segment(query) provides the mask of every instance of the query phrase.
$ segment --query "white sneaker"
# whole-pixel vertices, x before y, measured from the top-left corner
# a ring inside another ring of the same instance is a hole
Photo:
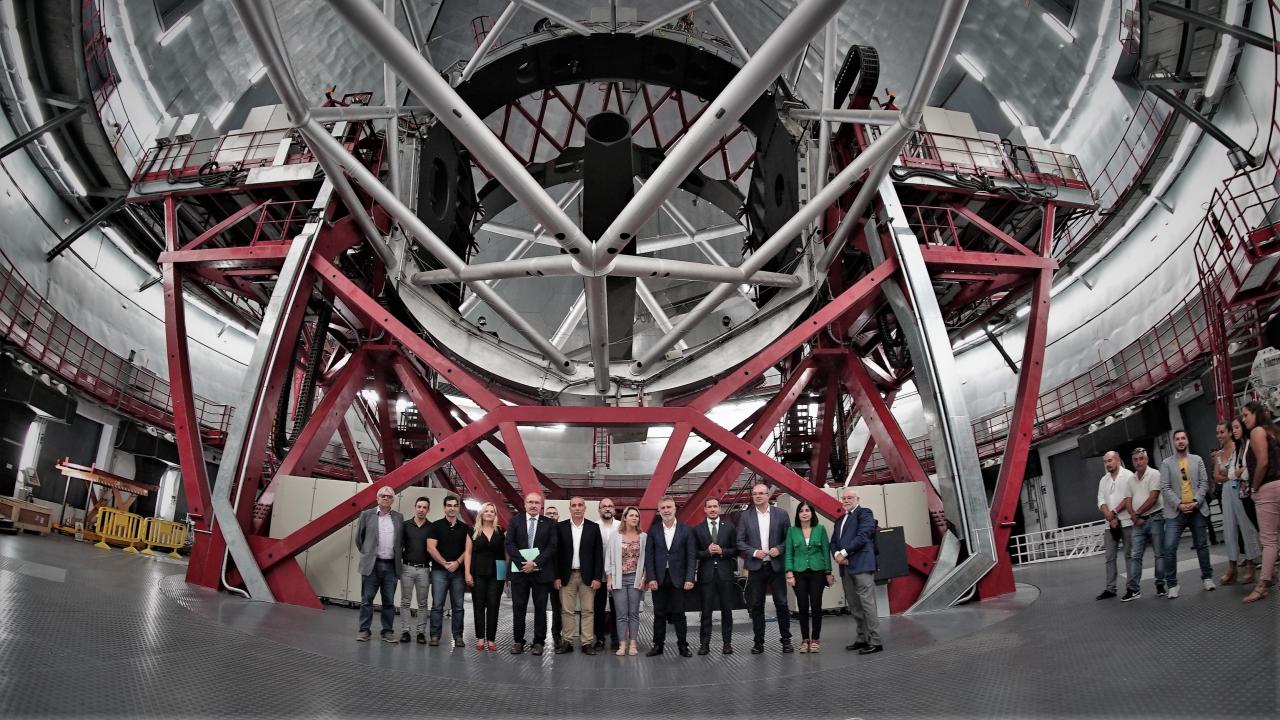
[[[1208,591],[1212,591],[1216,589],[1216,585],[1212,579],[1203,579],[1202,584],[1203,590]]]
[[[1169,600],[1176,599],[1179,595],[1179,586],[1172,586],[1167,588],[1167,596]]]

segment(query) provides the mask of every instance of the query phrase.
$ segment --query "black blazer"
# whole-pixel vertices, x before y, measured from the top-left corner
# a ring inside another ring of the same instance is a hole
[[[497,563],[502,562],[505,545],[505,534],[501,528],[495,528],[492,538],[487,538],[482,532],[473,536],[470,569],[472,577],[495,577]]]
[[[538,568],[532,575],[532,581],[551,584],[556,576],[554,567],[558,535],[555,528],[555,523],[540,515],[537,519],[534,542],[532,546],[540,551],[534,561]],[[511,579],[515,580],[527,575],[519,570],[524,561],[519,549],[530,547],[528,536],[528,516],[522,513],[512,517],[506,536],[506,547],[508,556],[515,564],[512,570]]]
[[[598,523],[584,518],[579,553],[579,559],[581,578],[584,583],[604,580],[602,535]],[[573,547],[572,525],[571,520],[565,520],[558,523],[557,557],[556,562],[557,576],[563,584],[568,582],[572,571]]]
[[[701,583],[718,580],[723,581],[732,579],[736,573],[737,567],[736,527],[726,518],[720,516],[717,537],[713,539],[710,533],[710,520],[705,519],[692,528],[694,533],[698,560],[697,581]],[[707,549],[713,542],[721,546],[722,555],[713,555]]]
[[[671,548],[667,548],[662,524],[660,519],[652,527],[647,536],[647,546],[645,550],[645,581],[656,581],[660,584],[668,581],[673,585],[679,586],[684,582],[693,582],[695,578],[696,564],[696,546],[692,530],[686,525],[677,521]]]

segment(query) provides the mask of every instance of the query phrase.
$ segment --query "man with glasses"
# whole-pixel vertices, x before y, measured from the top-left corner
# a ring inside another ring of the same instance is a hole
[[[394,490],[387,485],[377,489],[377,506],[363,511],[359,516],[354,540],[360,553],[358,567],[361,577],[361,602],[357,641],[367,641],[371,635],[374,595],[381,592],[381,637],[386,642],[394,644],[399,642],[394,632],[395,609],[394,598],[397,582],[402,570],[401,550],[404,517],[392,508],[395,498]]]
[[[1128,510],[1130,501],[1132,473],[1123,467],[1117,451],[1108,451],[1103,458],[1106,471],[1099,481],[1097,503],[1100,511],[1108,523],[1108,529],[1104,534],[1106,585],[1104,591],[1095,598],[1101,600],[1117,597],[1117,555],[1124,561],[1130,557],[1130,541],[1133,521]]]
[[[1154,558],[1156,596],[1165,596],[1163,546],[1164,521],[1160,501],[1160,473],[1149,466],[1149,458],[1145,449],[1140,447],[1133,450],[1131,457],[1134,467],[1130,485],[1131,493],[1130,506],[1133,523],[1126,592],[1120,601],[1127,602],[1141,598],[1140,587],[1146,546],[1150,544]]]
[[[1215,589],[1207,544],[1209,508],[1206,499],[1210,481],[1203,458],[1188,452],[1189,438],[1185,430],[1175,430],[1172,436],[1175,455],[1162,463],[1160,486],[1165,524],[1165,534],[1163,539],[1165,583],[1169,600],[1179,596],[1176,552],[1183,531],[1189,524],[1192,531],[1193,545],[1198,556],[1203,589],[1208,592]]]
[[[751,489],[752,506],[741,514],[736,539],[739,555],[744,561],[748,574],[748,604],[753,627],[754,641],[751,654],[764,653],[765,623],[764,609],[766,585],[771,589],[783,653],[792,653],[794,649],[791,643],[790,620],[787,591],[783,570],[783,547],[791,523],[785,511],[769,504],[771,493],[767,485],[757,484]]]

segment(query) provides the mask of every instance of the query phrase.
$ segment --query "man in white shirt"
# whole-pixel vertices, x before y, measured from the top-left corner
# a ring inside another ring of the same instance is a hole
[[[790,616],[785,578],[783,550],[790,522],[786,512],[769,504],[771,492],[767,485],[757,484],[752,489],[752,506],[741,514],[737,532],[737,542],[739,553],[748,572],[748,607],[752,619],[754,640],[752,654],[764,653],[765,624],[764,611],[766,586],[772,593],[783,653],[795,652],[791,643]]]
[[[1132,529],[1132,519],[1129,511],[1132,488],[1133,473],[1123,467],[1117,451],[1108,451],[1103,458],[1106,472],[1099,481],[1097,503],[1100,511],[1108,523],[1108,527],[1104,532],[1106,587],[1095,599],[1102,600],[1116,597],[1117,579],[1116,553],[1123,547],[1123,558],[1129,558]]]
[[[1145,449],[1140,447],[1134,450],[1131,456],[1134,468],[1131,486],[1130,514],[1133,521],[1126,592],[1120,601],[1128,602],[1141,597],[1140,587],[1145,549],[1149,542],[1155,558],[1155,584],[1157,597],[1166,595],[1164,576],[1163,544],[1164,522],[1160,497],[1160,472],[1149,467],[1149,458]]]
[[[603,650],[606,636],[612,637],[611,648],[617,651],[619,643],[616,633],[616,628],[612,607],[612,594],[606,588],[604,592],[595,593],[594,614],[595,650]],[[598,504],[599,523],[603,547],[608,548],[611,540],[619,525],[618,521],[614,519],[615,513],[615,503],[609,498],[602,498]]]
[[[558,524],[558,577],[554,582],[555,588],[559,593],[562,611],[562,636],[558,639],[557,654],[572,652],[578,629],[575,622],[577,612],[581,612],[582,651],[589,656],[597,653],[594,644],[594,595],[600,588],[604,577],[603,564],[603,548],[599,525],[585,518],[586,503],[584,498],[576,496],[570,499],[570,518]]]

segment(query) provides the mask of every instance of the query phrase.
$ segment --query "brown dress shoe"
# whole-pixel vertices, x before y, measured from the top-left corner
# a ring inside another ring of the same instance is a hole
[[[544,647],[542,643],[534,643],[531,648],[530,654],[535,656],[539,656],[543,654]]]
[[[511,648],[511,654],[522,654],[524,651],[524,643],[514,643]]]

